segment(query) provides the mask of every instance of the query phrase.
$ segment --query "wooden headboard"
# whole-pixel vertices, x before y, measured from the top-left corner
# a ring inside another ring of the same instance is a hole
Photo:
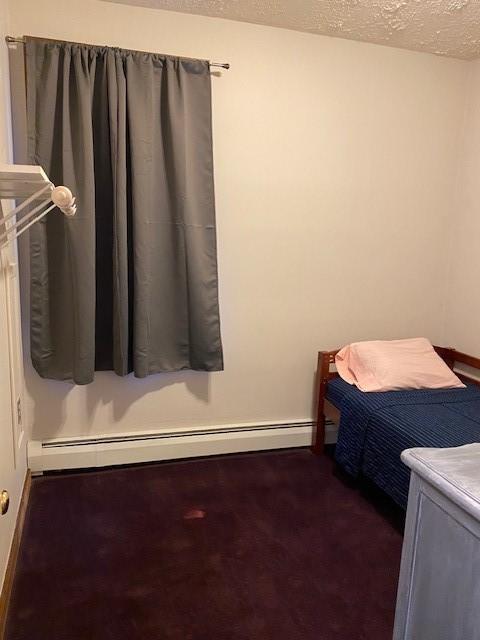
[[[314,441],[312,447],[314,453],[319,454],[323,452],[325,439],[325,424],[327,416],[335,422],[339,419],[339,410],[325,399],[328,381],[338,376],[338,372],[329,370],[335,361],[335,357],[340,349],[330,351],[318,351],[317,376],[317,417]],[[480,358],[469,355],[448,347],[434,346],[435,351],[456,374],[462,381],[476,384],[480,386],[480,378],[471,377],[467,372],[457,370],[457,364],[463,364],[478,370],[480,375]]]

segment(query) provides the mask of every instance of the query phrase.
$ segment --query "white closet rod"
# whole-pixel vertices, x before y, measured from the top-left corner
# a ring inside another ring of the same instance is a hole
[[[4,217],[0,219],[0,249],[10,241],[16,239],[29,228],[45,216],[48,212],[57,206],[68,218],[76,214],[76,207],[75,200],[69,188],[62,186],[54,187],[44,172],[41,167],[17,165],[2,165],[0,169],[0,200],[7,199],[24,200]],[[42,201],[21,217],[17,217],[38,200]]]

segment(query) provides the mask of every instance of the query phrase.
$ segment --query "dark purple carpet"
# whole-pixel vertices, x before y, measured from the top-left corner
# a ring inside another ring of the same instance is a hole
[[[391,639],[402,538],[392,521],[356,488],[349,487],[333,473],[333,463],[328,457],[316,458],[307,449],[205,459],[40,478],[34,480],[7,626],[6,640],[387,640]]]

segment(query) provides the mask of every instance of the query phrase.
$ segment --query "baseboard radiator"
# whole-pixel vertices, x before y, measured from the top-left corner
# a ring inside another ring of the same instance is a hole
[[[226,425],[186,430],[180,429],[169,431],[162,430],[106,436],[82,437],[73,439],[59,438],[41,441],[29,441],[28,446],[28,463],[33,475],[46,471],[91,468],[225,454],[311,446],[314,422],[308,421],[297,422]],[[326,443],[336,442],[337,427],[332,423],[326,423]]]

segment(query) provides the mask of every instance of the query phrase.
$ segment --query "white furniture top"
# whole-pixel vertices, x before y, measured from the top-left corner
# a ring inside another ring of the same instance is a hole
[[[480,521],[480,442],[457,447],[449,448],[416,448],[405,450],[401,455],[402,461],[417,474],[444,494],[475,518]]]

